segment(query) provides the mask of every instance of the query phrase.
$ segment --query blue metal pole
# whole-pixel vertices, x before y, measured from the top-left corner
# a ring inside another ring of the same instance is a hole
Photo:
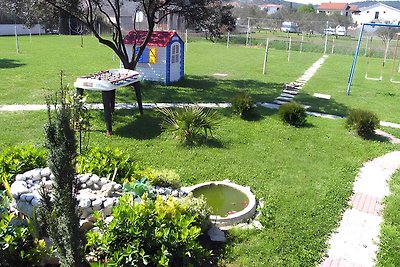
[[[350,94],[350,92],[353,78],[356,65],[357,61],[357,59],[359,52],[359,48],[360,46],[363,33],[365,24],[363,24],[361,29],[357,44],[353,60],[352,66],[350,72],[349,79],[348,77],[347,95],[348,97]]]

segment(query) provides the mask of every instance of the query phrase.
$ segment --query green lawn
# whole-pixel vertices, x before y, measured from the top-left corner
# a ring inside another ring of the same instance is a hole
[[[251,187],[258,197],[268,197],[273,200],[275,209],[273,226],[261,231],[231,231],[229,235],[230,241],[221,261],[231,266],[300,266],[312,266],[317,263],[326,247],[325,243],[330,233],[337,225],[341,212],[347,205],[347,200],[351,193],[351,185],[361,164],[369,159],[379,156],[395,148],[393,145],[376,141],[365,141],[346,131],[341,120],[329,120],[318,118],[309,118],[309,125],[304,128],[295,128],[281,124],[275,111],[260,108],[261,118],[257,121],[245,121],[231,115],[229,110],[220,110],[220,126],[214,133],[216,140],[206,145],[188,148],[178,144],[171,134],[161,132],[158,115],[148,110],[143,118],[132,116],[135,112],[131,110],[118,110],[114,117],[114,137],[105,137],[101,111],[92,111],[94,130],[91,136],[91,145],[118,147],[123,148],[142,165],[151,165],[157,168],[165,168],[177,170],[185,185],[210,180],[229,179],[237,183]],[[31,112],[29,113],[0,113],[0,126],[4,129],[0,135],[2,148],[14,143],[28,143],[39,144],[42,139],[42,124],[45,120],[45,112]],[[10,126],[12,120],[20,123]]]
[[[358,108],[367,109],[376,112],[379,118],[383,120],[400,123],[400,115],[398,107],[398,97],[400,97],[400,84],[389,83],[392,61],[388,61],[384,70],[382,81],[377,81],[367,80],[364,78],[366,67],[366,58],[360,57],[357,64],[356,71],[351,90],[350,96],[346,96],[347,86],[347,79],[349,74],[352,61],[352,57],[340,55],[330,55],[324,64],[304,87],[299,95],[295,99],[303,104],[311,105],[310,110],[318,111],[340,115],[346,115],[351,108]],[[382,64],[382,59],[372,59],[369,68],[369,77],[380,77],[380,68]],[[313,97],[313,93],[319,93],[328,94],[332,96],[331,100],[320,99]]]
[[[400,255],[399,251],[400,247],[400,239],[399,235],[400,227],[400,213],[399,209],[400,201],[400,170],[392,178],[390,185],[391,194],[385,200],[384,218],[384,222],[382,226],[381,233],[380,250],[377,256],[377,266],[382,267],[393,267],[400,266]]]
[[[172,169],[179,173],[185,185],[204,181],[228,179],[252,188],[258,197],[267,197],[274,202],[273,225],[261,231],[230,231],[228,243],[220,263],[233,266],[315,266],[323,254],[328,236],[336,227],[350,195],[352,183],[362,163],[399,147],[385,142],[361,139],[345,130],[343,121],[317,118],[309,118],[309,124],[303,128],[294,128],[281,124],[275,111],[260,108],[261,118],[255,121],[245,121],[232,116],[230,109],[220,110],[220,126],[214,133],[216,140],[205,145],[192,147],[181,147],[170,134],[162,132],[159,126],[160,117],[152,111],[145,110],[145,117],[137,117],[137,110],[118,110],[114,115],[114,136],[105,137],[102,111],[93,111],[91,145],[102,147],[107,146],[123,148],[143,166]],[[315,53],[293,53],[289,64],[286,51],[270,49],[266,76],[261,75],[264,48],[249,48],[233,46],[228,49],[223,45],[201,41],[189,43],[185,79],[168,87],[155,84],[144,83],[143,98],[145,102],[228,102],[237,92],[246,90],[258,101],[270,102],[280,94],[283,84],[295,80],[322,55]],[[57,89],[59,84],[59,70],[64,69],[66,82],[71,84],[78,76],[104,69],[118,66],[118,61],[113,61],[110,50],[101,46],[91,37],[85,37],[85,46],[81,49],[79,37],[51,36],[35,36],[31,45],[27,37],[21,37],[21,54],[16,56],[13,37],[0,37],[0,104],[23,103],[44,103],[44,95]],[[400,122],[395,102],[398,86],[385,80],[381,82],[365,81],[357,71],[351,96],[344,96],[352,57],[335,55],[329,57],[326,62],[304,88],[297,100],[304,104],[311,104],[313,110],[344,115],[353,107],[367,108],[377,112],[381,119]],[[0,113],[0,150],[15,144],[34,144],[39,145],[43,143],[43,125],[46,120],[46,111],[28,112]],[[132,93],[128,88],[117,91],[117,102],[132,102]],[[331,94],[333,98],[329,100],[320,100],[311,96],[315,92]],[[100,101],[99,92],[93,92],[88,99],[93,102]],[[228,77],[218,78],[213,73],[227,73]],[[361,70],[364,63],[361,59],[357,70]]]

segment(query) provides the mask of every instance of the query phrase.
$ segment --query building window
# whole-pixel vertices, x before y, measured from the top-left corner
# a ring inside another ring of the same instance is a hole
[[[179,62],[179,44],[174,44],[173,46],[172,44],[171,53],[171,62],[172,64],[175,63]]]
[[[379,17],[379,12],[375,12],[375,19],[378,19]]]
[[[348,12],[346,10],[345,16],[348,16]]]
[[[366,12],[369,13],[369,11]]]

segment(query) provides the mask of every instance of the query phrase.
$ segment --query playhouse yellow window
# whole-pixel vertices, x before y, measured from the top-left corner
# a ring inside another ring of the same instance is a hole
[[[149,63],[152,64],[156,64],[157,60],[157,52],[156,48],[151,48],[149,54]]]

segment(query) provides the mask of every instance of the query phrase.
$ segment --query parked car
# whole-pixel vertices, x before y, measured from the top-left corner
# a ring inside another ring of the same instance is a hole
[[[294,22],[290,22],[286,21],[282,23],[281,31],[283,32],[296,33],[298,32],[298,24]]]

